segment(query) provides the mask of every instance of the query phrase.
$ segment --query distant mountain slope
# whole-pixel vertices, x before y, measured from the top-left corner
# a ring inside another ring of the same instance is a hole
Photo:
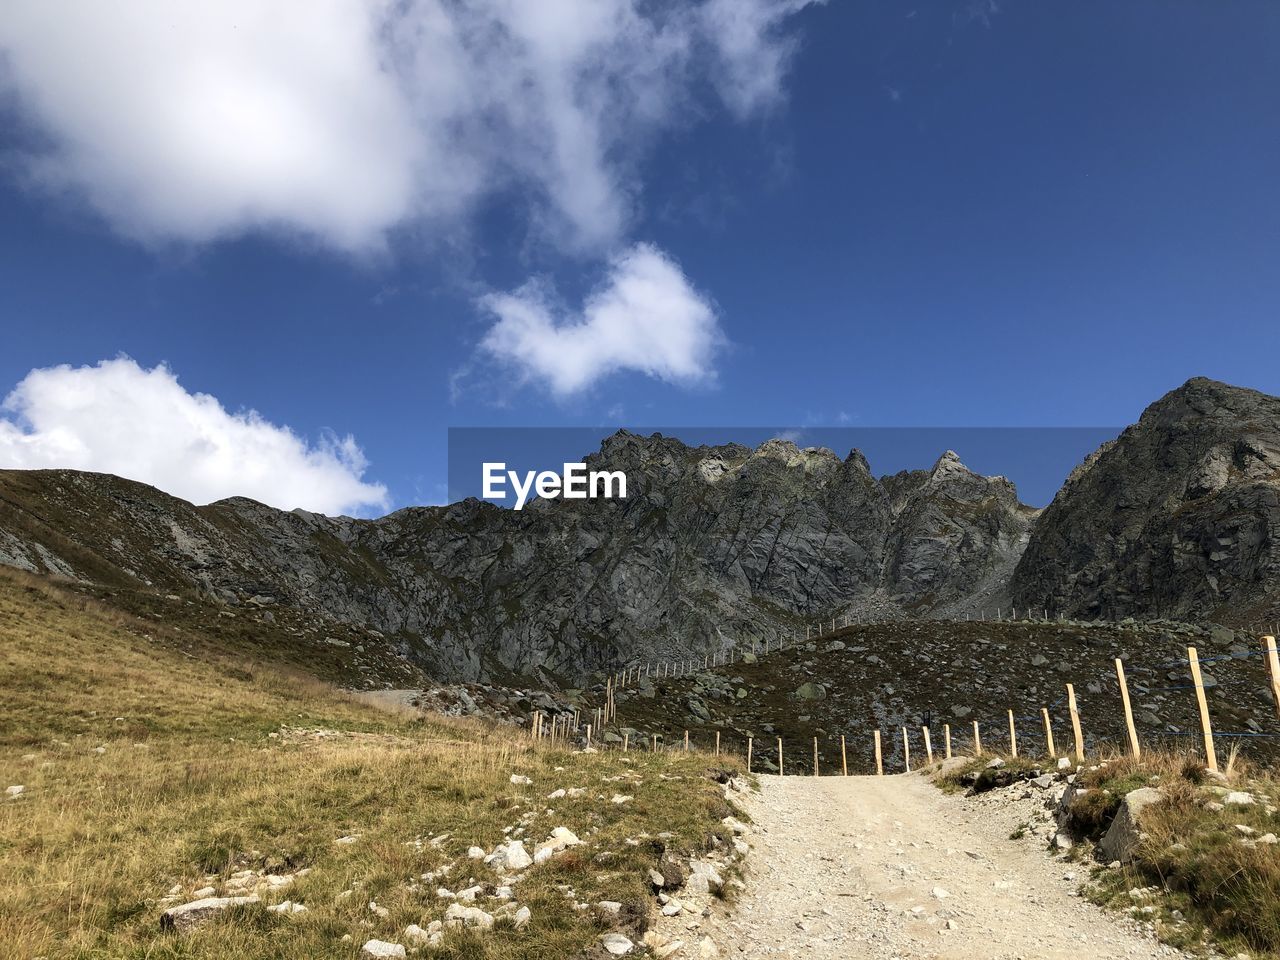
[[[1197,377],[1158,400],[1116,440],[1103,446],[1075,471],[1036,524],[1034,535],[1016,570],[1012,586],[1015,603],[1093,618],[1147,617],[1206,618],[1241,624],[1272,619],[1280,590],[1280,398]]]
[[[542,501],[516,513],[473,500],[439,508],[411,508],[371,521],[281,511],[238,498],[198,508],[144,485],[103,475],[64,471],[0,471],[0,563],[107,583],[143,584],[162,590],[192,587],[232,605],[263,597],[376,629],[397,639],[406,652],[440,676],[466,678],[515,672],[573,684],[587,670],[662,653],[697,656],[777,636],[819,616],[894,617],[957,601],[1005,576],[1023,547],[1034,512],[1019,503],[1008,480],[976,476],[949,452],[930,470],[877,481],[857,451],[842,460],[830,451],[773,440],[753,449],[736,445],[690,448],[676,439],[619,432],[588,460],[628,472],[629,496],[625,501]]]

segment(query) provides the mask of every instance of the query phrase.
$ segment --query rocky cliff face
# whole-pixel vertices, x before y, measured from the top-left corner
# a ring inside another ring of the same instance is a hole
[[[949,452],[932,468],[877,481],[857,451],[842,460],[826,449],[805,449],[777,439],[754,449],[735,445],[691,448],[674,439],[618,433],[588,462],[628,472],[627,500],[538,501],[517,513],[472,500],[440,508],[410,508],[371,522],[281,511],[238,498],[198,508],[143,485],[108,476],[67,471],[0,472],[0,562],[89,580],[203,592],[235,605],[256,597],[313,610],[390,635],[437,676],[469,678],[519,673],[572,683],[586,670],[652,656],[700,657],[780,636],[819,616],[892,617],[939,608],[987,589],[1003,589],[1034,517],[1006,479],[977,477]]]
[[[1239,625],[1273,618],[1280,589],[1280,399],[1201,378],[1192,380],[1148,407],[1139,421],[1079,466],[1036,524],[1035,534],[1016,569],[1012,587],[1015,602],[1089,618],[1152,617],[1209,618]]]

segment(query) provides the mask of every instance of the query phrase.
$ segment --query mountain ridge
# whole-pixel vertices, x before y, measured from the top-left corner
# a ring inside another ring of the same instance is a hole
[[[203,593],[233,607],[259,597],[375,629],[426,670],[448,680],[529,674],[548,686],[576,685],[586,673],[640,660],[715,657],[787,636],[821,619],[879,621],[918,617],[961,617],[1011,606],[1080,618],[1165,617],[1243,623],[1275,611],[1280,569],[1280,399],[1197,377],[1152,404],[1138,422],[1088,456],[1043,511],[1022,504],[1007,477],[977,475],[948,449],[928,468],[875,478],[865,457],[773,438],[753,448],[738,444],[691,447],[674,437],[616,432],[585,458],[589,466],[625,470],[629,495],[623,500],[535,500],[518,512],[472,498],[442,507],[409,507],[372,520],[283,511],[238,496],[198,507],[136,481],[73,471],[0,471],[0,563],[81,579]]]
[[[902,615],[895,597],[916,604],[960,599],[972,579],[1010,557],[1032,516],[1003,478],[991,482],[948,460],[946,480],[905,493],[896,515],[860,451],[847,456],[774,438],[753,449],[736,444],[690,447],[675,438],[618,432],[586,461],[628,471],[629,497],[622,501],[535,501],[518,513],[473,499],[441,507],[409,507],[373,521],[281,510],[235,496],[199,507],[135,481],[73,471],[0,471],[0,562],[81,579],[134,581],[149,587],[196,589],[233,605],[259,594],[293,604],[316,605],[342,620],[364,623],[401,639],[440,674],[471,678],[495,668],[560,677],[646,655],[707,654],[778,637],[817,615]]]

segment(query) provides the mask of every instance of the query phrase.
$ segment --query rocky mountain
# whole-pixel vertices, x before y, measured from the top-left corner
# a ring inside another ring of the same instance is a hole
[[[1149,406],[1138,422],[1088,458],[1072,475],[1036,524],[1035,532],[1015,571],[1012,584],[1014,602],[1088,618],[1157,617],[1211,619],[1240,625],[1274,620],[1280,599],[1280,398],[1197,377]]]
[[[877,480],[858,451],[843,459],[828,450],[772,440],[755,449],[736,445],[691,448],[673,438],[619,433],[587,460],[592,468],[625,469],[629,486],[626,500],[536,501],[518,513],[472,499],[440,508],[409,508],[376,520],[333,518],[235,499],[197,507],[139,483],[104,475],[66,471],[0,472],[0,563],[81,579],[171,592],[194,591],[230,605],[291,606],[376,630],[436,676],[461,679],[531,673],[549,684],[573,684],[588,670],[652,656],[704,656],[776,638],[822,616],[882,619],[929,611],[1005,585],[1036,512],[1020,504],[1008,480],[976,476],[949,451],[930,469]]]
[[[532,677],[544,686],[576,686],[591,671],[645,659],[699,658],[747,649],[834,617],[864,622],[965,614],[1010,605],[1082,619],[1173,618],[1246,625],[1274,618],[1280,597],[1280,399],[1197,378],[1153,404],[1136,424],[1088,457],[1042,514],[1020,503],[1008,479],[975,475],[949,450],[931,468],[876,479],[863,456],[771,440],[754,449],[738,445],[690,447],[671,437],[615,433],[588,459],[589,467],[626,471],[629,496],[619,500],[538,500],[518,512],[471,499],[445,507],[415,507],[373,521],[281,511],[241,498],[195,507],[145,485],[109,476],[69,471],[0,471],[0,563],[124,588],[202,596],[222,604],[287,607],[376,632],[396,652],[441,679]]]

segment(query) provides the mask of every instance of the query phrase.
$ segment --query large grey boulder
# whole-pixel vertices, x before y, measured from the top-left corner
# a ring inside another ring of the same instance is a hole
[[[1130,792],[1125,796],[1113,821],[1098,847],[1102,860],[1127,862],[1133,858],[1134,849],[1142,837],[1140,826],[1143,814],[1149,808],[1164,801],[1166,796],[1159,788],[1144,787]]]

